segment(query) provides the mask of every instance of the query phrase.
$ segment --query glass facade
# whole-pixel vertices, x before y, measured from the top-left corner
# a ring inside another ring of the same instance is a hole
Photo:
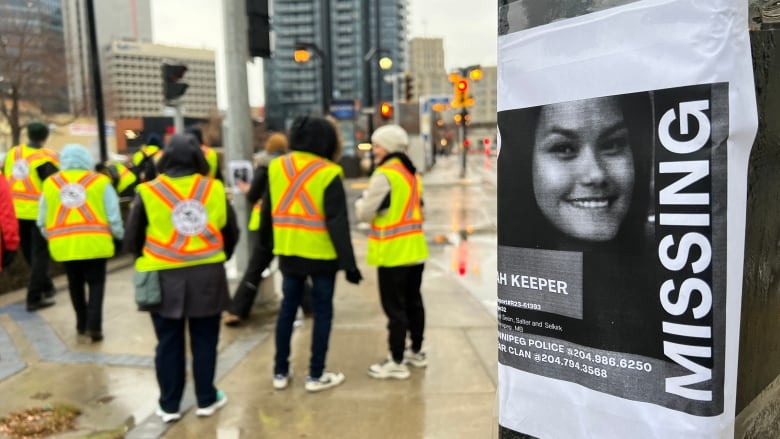
[[[295,116],[302,114],[321,114],[323,110],[323,60],[316,56],[308,63],[298,64],[293,61],[293,54],[296,43],[314,44],[324,52],[331,63],[332,99],[340,101],[359,101],[365,103],[368,83],[365,56],[376,44],[378,36],[381,56],[389,56],[394,64],[390,73],[404,70],[406,61],[407,17],[408,11],[407,0],[273,0],[271,5],[272,57],[264,61],[264,77],[266,104],[266,120],[271,129],[285,129]],[[370,82],[373,101],[392,99],[392,87],[381,79],[383,73],[377,68],[378,55],[369,60],[372,67]],[[328,22],[323,20],[323,11],[329,9]],[[377,3],[379,7],[379,27],[377,30]]]

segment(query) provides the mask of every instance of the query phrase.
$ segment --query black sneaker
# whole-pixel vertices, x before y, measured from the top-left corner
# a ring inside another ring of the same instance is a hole
[[[52,298],[56,295],[56,291],[55,289],[51,289],[43,292],[42,295],[43,298]]]
[[[43,298],[37,302],[27,303],[26,308],[27,312],[32,312],[41,309],[49,307],[55,305],[55,300],[48,298]]]
[[[102,341],[104,338],[103,333],[100,331],[89,331],[89,335],[93,343]]]

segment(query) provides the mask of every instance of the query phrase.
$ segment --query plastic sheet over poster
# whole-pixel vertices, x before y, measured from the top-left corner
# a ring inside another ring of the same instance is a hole
[[[503,2],[499,10],[498,124],[500,141],[498,163],[498,268],[499,422],[503,436],[633,438],[649,437],[724,438],[733,437],[734,410],[745,221],[747,162],[758,123],[748,38],[747,3],[739,0],[675,0],[613,1],[611,5],[544,19],[538,1]]]

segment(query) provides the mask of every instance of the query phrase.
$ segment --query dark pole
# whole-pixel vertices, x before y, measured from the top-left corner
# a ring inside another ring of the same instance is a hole
[[[321,59],[323,71],[322,73],[323,87],[323,116],[329,115],[332,96],[332,61],[330,57],[331,49],[331,36],[330,25],[331,21],[330,12],[330,0],[321,0],[322,49]]]
[[[375,8],[374,12],[375,12],[374,28],[375,38],[375,50],[374,55],[378,61],[381,55],[380,50],[381,45],[380,38],[380,0],[375,0],[374,2]],[[376,98],[375,102],[378,103],[382,101],[381,88],[381,79],[378,71],[375,76]],[[370,67],[373,76],[373,70],[375,70],[375,66],[371,63]]]
[[[86,8],[89,33],[90,49],[90,53],[93,81],[95,104],[98,129],[100,158],[101,162],[106,162],[108,158],[105,131],[105,119],[103,102],[102,87],[97,42],[94,12],[93,0],[86,0]]]

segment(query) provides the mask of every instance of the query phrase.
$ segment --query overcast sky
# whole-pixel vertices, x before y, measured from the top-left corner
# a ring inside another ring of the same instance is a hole
[[[410,37],[439,37],[444,39],[445,55],[445,67],[449,69],[475,64],[496,65],[496,41],[497,5],[496,1],[458,0],[410,0]],[[151,2],[154,40],[158,43],[210,49],[216,49],[219,105],[221,109],[225,106],[225,89],[222,70],[223,30],[221,1],[207,0],[155,0]],[[261,61],[257,61],[255,67],[249,70],[250,105],[259,106],[264,104]]]

